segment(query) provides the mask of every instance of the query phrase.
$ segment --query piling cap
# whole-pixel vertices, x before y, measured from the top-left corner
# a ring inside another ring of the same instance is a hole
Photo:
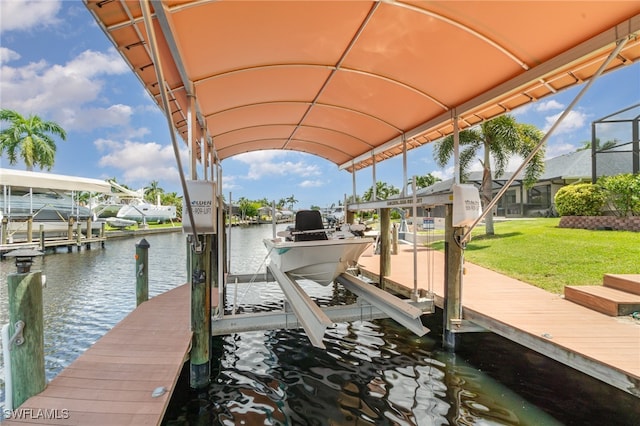
[[[145,238],[142,238],[136,245],[137,248],[150,248],[150,245]]]
[[[34,257],[38,256],[42,256],[44,253],[38,250],[32,249],[18,249],[12,251],[5,254],[4,257],[10,258],[14,257],[18,273],[28,273],[30,270],[32,262]]]

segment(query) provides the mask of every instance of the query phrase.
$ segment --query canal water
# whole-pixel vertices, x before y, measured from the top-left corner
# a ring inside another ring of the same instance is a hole
[[[300,329],[245,333],[214,338],[214,361],[210,386],[201,390],[188,389],[188,367],[180,378],[163,423],[167,425],[634,425],[640,424],[640,400],[490,333],[469,334],[463,337],[462,348],[454,355],[440,348],[442,315],[438,312],[423,321],[433,331],[420,339],[390,320],[342,323],[328,330],[325,337],[326,351],[314,348]],[[42,270],[48,279],[44,294],[46,375],[49,381],[133,309],[135,305],[135,244],[139,239],[108,240],[105,249],[96,248],[80,252],[50,254],[36,261],[34,269]],[[186,282],[184,237],[180,232],[145,237],[150,244],[149,267],[150,296],[154,296]],[[271,235],[271,225],[234,228],[231,237],[231,273],[252,273],[264,272],[265,249],[260,240]],[[253,282],[229,287],[227,306],[237,305],[239,312],[282,309],[282,295],[276,283]],[[340,287],[325,287],[304,283],[306,290],[321,305],[350,303],[352,296]],[[12,262],[4,260],[0,264],[0,325],[8,322],[6,276],[16,270]],[[0,369],[0,405],[4,400],[4,365]]]

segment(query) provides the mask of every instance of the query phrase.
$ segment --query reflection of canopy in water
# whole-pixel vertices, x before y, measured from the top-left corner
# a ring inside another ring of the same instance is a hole
[[[454,116],[462,129],[590,79],[620,42],[625,43],[606,68],[606,72],[637,61],[640,55],[640,7],[637,2],[617,1],[407,2],[302,2],[152,1],[148,22],[153,22],[151,38],[139,2],[85,0],[86,5],[157,103],[170,111],[172,123],[184,140],[195,140],[194,158],[201,158],[202,141],[208,141],[215,159],[224,159],[243,152],[267,149],[283,149],[314,153],[352,172],[403,152],[404,140],[408,150],[452,133]],[[154,63],[161,63],[164,80],[159,85]],[[199,124],[189,129],[189,111],[195,112]],[[167,102],[161,102],[161,90],[166,83]],[[160,60],[153,59],[156,49]]]

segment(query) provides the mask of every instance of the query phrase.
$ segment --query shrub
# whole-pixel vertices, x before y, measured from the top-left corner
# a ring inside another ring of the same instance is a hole
[[[556,193],[554,200],[557,211],[562,216],[597,216],[601,214],[601,211],[606,201],[606,195],[599,186],[588,183],[569,185],[562,188]]]
[[[622,174],[614,176],[605,176],[600,178],[597,183],[606,193],[607,197],[607,201],[613,208],[619,216],[636,216],[640,215],[640,174]]]

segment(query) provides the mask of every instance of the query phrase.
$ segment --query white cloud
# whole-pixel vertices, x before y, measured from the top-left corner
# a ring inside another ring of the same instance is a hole
[[[0,47],[0,64],[6,63],[11,61],[20,59],[21,55],[18,53],[12,50],[5,47]]]
[[[128,141],[121,142],[109,139],[98,139],[93,143],[100,152],[106,152],[99,161],[99,166],[121,170],[122,182],[135,187],[141,187],[152,181],[176,181],[179,177],[172,145],[163,145],[153,142],[145,142],[147,143]],[[181,152],[181,158],[186,161],[187,153],[185,148]]]
[[[321,176],[320,167],[304,161],[290,161],[284,159],[287,157],[302,155],[282,151],[266,150],[264,151],[258,151],[236,155],[233,159],[249,165],[248,171],[245,177],[251,180],[259,180],[266,177],[290,175],[304,177]]]
[[[442,170],[436,170],[430,173],[434,176],[441,179],[443,181],[454,177],[454,167],[452,166],[453,167],[449,167]]]
[[[128,72],[127,66],[115,49],[111,48],[105,53],[87,50],[65,65],[50,65],[45,61],[33,62],[21,67],[2,66],[1,88],[3,107],[20,111],[24,114],[38,114],[44,118],[58,122],[67,131],[92,129],[102,126],[122,126],[128,124],[131,113],[131,108],[123,105],[115,105],[104,108],[96,106],[86,110],[86,105],[99,99],[104,83],[100,78],[106,75],[123,74]]]
[[[236,176],[232,176],[224,175],[223,173],[222,184],[224,193],[225,191],[225,196],[227,195],[226,192],[237,189],[241,189],[242,187],[241,185],[236,182],[236,181],[238,177]]]
[[[576,151],[578,147],[568,142],[560,140],[556,140],[553,144],[548,146],[545,153],[545,159],[553,158],[561,155]]]
[[[27,0],[14,0],[6,1],[2,0],[2,13],[0,13],[0,33],[11,31],[29,31],[43,27],[51,26],[60,22],[56,15],[60,11],[62,4],[60,0],[35,1]]]
[[[66,108],[61,112],[65,115],[64,127],[76,130],[89,131],[96,128],[105,127],[110,127],[117,123],[121,125],[129,122],[134,110],[130,106],[118,104],[119,105],[113,105],[107,108],[89,108],[79,111],[70,108]],[[141,129],[138,133],[127,132],[128,137],[140,136],[149,132],[145,129]]]
[[[510,112],[513,116],[518,117],[524,115],[526,115],[532,109],[532,105],[533,104],[529,103],[518,107]]]
[[[554,110],[560,110],[564,108],[565,108],[565,106],[555,100],[548,100],[550,101],[541,102],[537,104],[535,104],[535,110],[538,112],[544,112]]]
[[[324,182],[321,180],[303,180],[298,186],[303,188],[307,188],[320,187],[324,186]]]
[[[581,112],[573,110],[569,112],[562,122],[559,125],[554,132],[555,135],[559,134],[568,133],[583,129],[587,123],[587,115]],[[545,117],[545,125],[543,130],[546,134],[552,126],[557,120],[562,113],[561,111],[560,113],[550,116]]]

